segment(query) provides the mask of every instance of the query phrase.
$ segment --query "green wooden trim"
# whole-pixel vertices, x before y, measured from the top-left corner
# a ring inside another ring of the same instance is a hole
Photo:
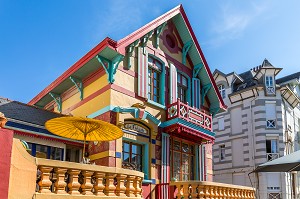
[[[120,113],[132,113],[134,116],[134,118],[139,118],[139,109],[134,107],[124,108],[118,106],[118,107],[113,108],[112,111]]]
[[[82,80],[74,77],[75,76],[71,76],[69,77],[72,82],[73,82],[80,93],[80,99],[83,100],[83,85]]]
[[[96,57],[100,64],[101,64],[105,71],[108,76],[108,81],[111,85],[115,80],[114,77],[116,73],[119,63],[123,60],[124,56],[120,54],[118,54],[111,60],[105,58],[100,55],[97,55]],[[105,64],[106,62],[107,66]]]
[[[190,41],[186,42],[183,47],[182,50],[182,62],[185,66],[186,62],[186,58],[187,54],[193,43],[191,39]]]
[[[131,67],[131,65],[130,56],[131,58],[134,51],[135,46],[138,44],[139,40],[136,40],[136,41],[129,45],[126,50],[126,59],[127,65],[126,63],[126,68],[128,71]]]
[[[158,48],[159,44],[159,37],[162,32],[162,31],[166,25],[167,23],[168,22],[164,22],[163,24],[158,27],[157,28],[155,31],[155,40],[154,47],[157,48]]]
[[[198,75],[200,71],[203,67],[204,66],[201,62],[200,64],[195,65],[193,69],[193,76],[195,79]]]
[[[213,117],[219,112],[220,108],[221,107],[214,107],[216,108],[211,108],[209,109],[211,114],[212,114]]]
[[[207,94],[209,90],[212,86],[212,84],[210,83],[205,85],[204,85],[201,90],[201,105],[205,104],[204,103],[204,99]]]
[[[142,47],[146,47],[148,41],[153,32],[153,30],[150,31],[150,32],[146,34],[140,39],[141,41],[141,45]]]
[[[60,95],[52,92],[49,92],[49,94],[53,99],[58,107],[59,112],[61,113],[62,111],[62,100]]]

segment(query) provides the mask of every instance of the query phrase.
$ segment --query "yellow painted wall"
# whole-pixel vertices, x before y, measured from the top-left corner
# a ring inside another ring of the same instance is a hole
[[[32,199],[34,192],[35,194],[36,182],[36,177],[37,167],[35,163],[35,158],[30,155],[29,154],[22,145],[20,141],[20,140],[14,138],[13,141],[10,172],[9,187],[9,193],[8,198],[11,199]]]

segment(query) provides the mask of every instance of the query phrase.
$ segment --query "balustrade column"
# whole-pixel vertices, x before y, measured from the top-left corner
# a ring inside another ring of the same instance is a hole
[[[134,196],[135,189],[133,185],[133,182],[135,178],[135,176],[130,176],[128,175],[126,179],[127,180],[126,185],[126,193],[127,197],[134,197],[135,195]]]
[[[180,184],[176,185],[176,186],[178,190],[177,194],[176,195],[177,198],[181,199],[181,197],[183,194],[183,186]]]
[[[192,199],[193,197],[193,199],[198,197],[199,193],[199,185],[195,184],[191,184],[191,189],[190,194]],[[198,191],[197,193],[197,189],[198,187]]]
[[[105,173],[95,172],[94,177],[95,175],[95,181],[94,185],[95,195],[99,196],[103,196],[105,195],[103,191],[105,187],[103,184],[103,178],[105,177]]]
[[[205,197],[205,191],[204,186],[199,185],[198,188],[198,193],[199,199],[204,199]]]
[[[107,172],[106,177],[105,193],[105,195],[110,196],[116,196],[115,192],[116,186],[114,184],[114,179],[116,176],[116,174],[108,173]]]
[[[81,171],[76,169],[70,169],[68,170],[69,176],[69,182],[67,186],[68,186],[69,190],[69,192],[68,193],[72,195],[80,195],[79,189],[81,185],[78,181],[78,176]]]
[[[92,191],[91,191],[93,187],[92,183],[91,182],[91,176],[92,176],[94,172],[92,171],[83,171],[81,172],[83,176],[83,184],[81,186],[83,196],[84,195],[93,195]]]
[[[127,176],[128,175],[118,174],[117,173],[117,178],[116,176],[117,180],[116,195],[119,196],[123,197],[126,196],[126,193],[125,180]]]
[[[43,166],[39,166],[38,169],[39,169],[41,173],[40,176],[41,174],[41,179],[38,183],[39,187],[39,191],[37,192],[42,193],[51,193],[50,188],[52,184],[52,181],[50,179],[50,173],[53,168],[51,167]]]
[[[55,184],[54,183],[55,189],[55,193],[58,194],[67,194],[66,190],[65,189],[65,188],[67,184],[65,181],[65,174],[67,171],[67,169],[63,168],[55,168],[54,171],[56,173],[57,177]]]
[[[135,195],[137,198],[141,198],[142,196],[142,178],[140,177],[136,177],[133,186],[134,184],[135,191]]]

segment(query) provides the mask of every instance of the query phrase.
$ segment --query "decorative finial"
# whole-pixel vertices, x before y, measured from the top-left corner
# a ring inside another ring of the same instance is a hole
[[[5,125],[7,121],[6,117],[5,116],[1,111],[0,113],[0,128],[3,128]]]

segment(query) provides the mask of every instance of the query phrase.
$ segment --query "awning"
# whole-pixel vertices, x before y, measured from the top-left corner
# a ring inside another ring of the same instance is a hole
[[[296,152],[290,154],[282,157],[260,165],[253,171],[250,173],[257,172],[283,172],[300,171],[300,151],[296,151]]]

